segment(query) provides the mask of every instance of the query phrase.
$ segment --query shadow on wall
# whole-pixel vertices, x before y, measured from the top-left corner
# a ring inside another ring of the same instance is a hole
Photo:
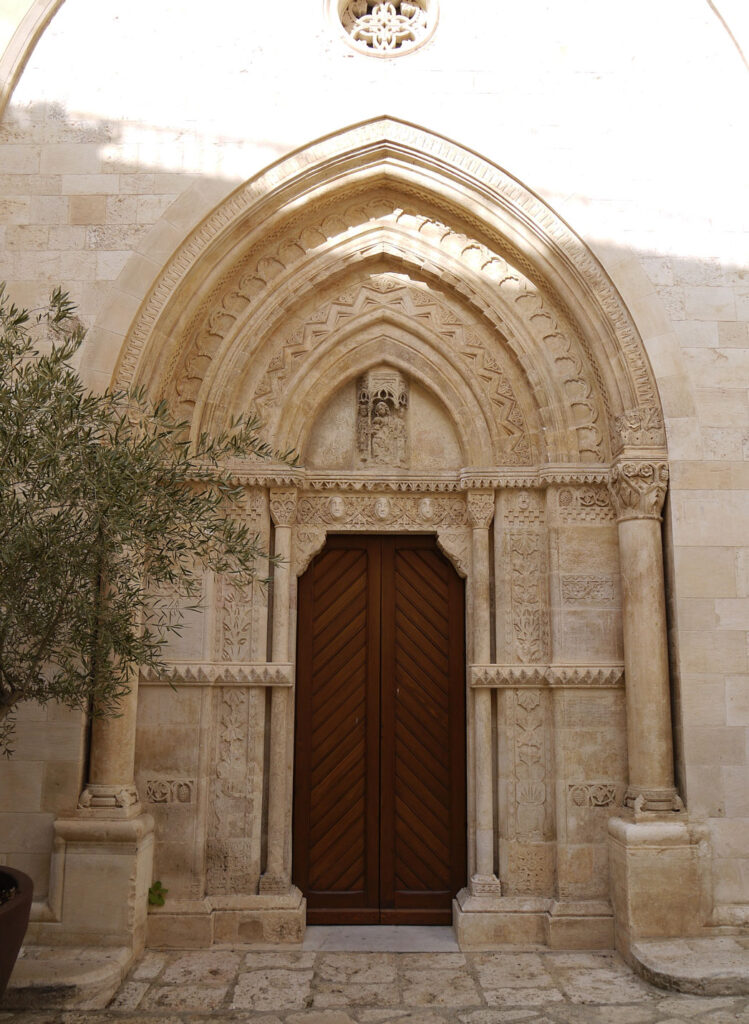
[[[39,306],[53,287],[61,283],[79,307],[80,317],[89,328],[116,323],[124,332],[161,267],[193,227],[242,181],[241,167],[269,164],[293,148],[269,141],[216,138],[75,115],[54,104],[35,104],[9,110],[0,129],[3,171],[0,175],[0,209],[5,227],[4,275],[17,304]],[[724,817],[731,809],[718,795],[709,801],[698,768],[688,768],[690,733],[698,740],[703,723],[694,720],[695,695],[706,675],[687,638],[710,629],[735,637],[745,631],[728,618],[724,624],[710,588],[680,582],[681,560],[692,556],[679,549],[699,547],[694,496],[717,486],[731,492],[749,488],[749,410],[746,390],[749,343],[745,312],[749,299],[746,272],[712,257],[701,259],[670,252],[622,247],[595,235],[595,202],[586,205],[586,237],[603,262],[642,331],[658,381],[666,419],[672,465],[672,492],[664,526],[671,631],[678,771],[692,810],[702,817]],[[53,816],[75,806],[82,783],[86,731],[81,716],[66,709],[25,707],[19,715],[16,754],[12,762],[0,764],[0,834],[8,838],[1,854],[34,877],[38,897],[46,893]],[[111,357],[100,358],[108,340],[104,331],[94,330],[83,356],[91,383],[106,383]],[[113,287],[136,255],[142,279],[130,305],[112,306]],[[713,544],[739,555],[716,528]],[[715,684],[733,671],[725,661],[710,681]],[[719,597],[741,597],[735,580]],[[558,201],[567,216],[575,204]]]

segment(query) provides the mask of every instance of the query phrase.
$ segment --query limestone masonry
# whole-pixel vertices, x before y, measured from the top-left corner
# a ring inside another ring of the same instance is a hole
[[[467,873],[453,903],[453,927],[464,951],[533,943],[557,949],[630,949],[639,939],[743,935],[749,930],[749,274],[747,270],[746,88],[749,21],[739,0],[608,3],[292,0],[285,2],[40,0],[10,4],[0,76],[0,275],[17,305],[36,306],[60,283],[89,329],[79,368],[89,386],[142,385],[199,431],[218,431],[240,412],[258,411],[274,447],[299,451],[299,468],[260,462],[234,466],[245,493],[241,516],[281,558],[270,589],[205,578],[201,611],[187,610],[185,634],[170,641],[166,672],[141,674],[117,719],[87,725],[79,714],[52,706],[20,709],[15,756],[0,765],[0,861],[30,872],[36,885],[29,944],[158,949],[302,941],[307,911],[292,860],[299,580],[333,534],[429,534],[465,584]],[[156,878],[170,891],[164,907],[148,907],[147,889]]]

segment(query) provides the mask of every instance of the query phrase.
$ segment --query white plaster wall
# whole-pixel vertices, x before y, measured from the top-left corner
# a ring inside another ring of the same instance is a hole
[[[354,54],[324,20],[322,0],[288,0],[284,5],[215,0],[209,7],[197,0],[66,0],[31,57],[0,130],[0,270],[17,302],[34,305],[58,282],[70,291],[92,331],[84,368],[90,382],[107,382],[124,332],[155,273],[184,235],[224,195],[263,167],[316,137],[373,116],[390,113],[452,138],[505,167],[554,207],[597,253],[627,302],[646,343],[663,399],[672,464],[670,542],[673,548],[675,621],[686,794],[690,813],[711,822],[714,839],[716,901],[749,918],[749,277],[745,268],[747,215],[745,140],[747,68],[739,51],[746,14],[735,0],[716,5],[736,39],[704,0],[631,0],[626,5],[589,0],[526,0],[521,4],[442,0],[439,30],[427,46],[405,59],[377,60]],[[0,764],[0,779],[26,759],[21,749],[12,768]],[[42,800],[37,813],[52,813]]]

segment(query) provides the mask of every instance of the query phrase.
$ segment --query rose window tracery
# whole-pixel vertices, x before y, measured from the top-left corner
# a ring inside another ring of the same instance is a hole
[[[356,48],[365,52],[392,56],[412,49],[426,39],[433,27],[433,22],[427,0],[350,0],[341,14],[342,25]]]

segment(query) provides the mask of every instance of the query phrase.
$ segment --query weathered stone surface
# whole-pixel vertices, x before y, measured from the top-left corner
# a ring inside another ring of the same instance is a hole
[[[241,973],[238,978],[232,1001],[232,1008],[241,1009],[251,1009],[259,1012],[286,1009],[302,1009],[311,1005],[310,995],[313,972],[308,970],[269,969],[265,968],[251,973]]]

